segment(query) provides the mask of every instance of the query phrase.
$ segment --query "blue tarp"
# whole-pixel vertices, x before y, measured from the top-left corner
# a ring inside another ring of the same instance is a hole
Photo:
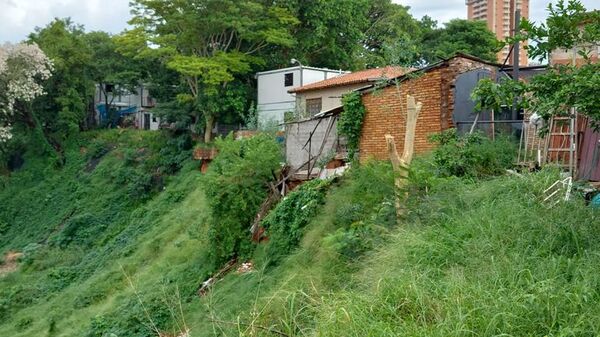
[[[131,106],[129,107],[123,108],[119,110],[117,110],[117,114],[113,118],[117,119],[121,117],[135,113],[139,110],[137,106]],[[99,113],[100,123],[107,122],[108,120],[108,115],[105,103],[101,103],[96,105],[96,107]]]

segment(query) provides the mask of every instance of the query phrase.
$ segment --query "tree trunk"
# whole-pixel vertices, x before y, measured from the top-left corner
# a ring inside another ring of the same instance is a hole
[[[212,139],[212,131],[214,124],[215,120],[214,116],[208,115],[205,119],[206,123],[204,137],[204,142],[209,144]]]
[[[422,103],[416,103],[414,96],[407,95],[407,109],[406,128],[403,155],[399,157],[396,147],[394,137],[388,134],[385,135],[388,151],[393,168],[396,175],[395,181],[396,195],[396,200],[395,204],[397,216],[399,221],[404,212],[401,201],[406,200],[408,193],[405,191],[403,196],[400,195],[401,191],[406,189],[410,165],[411,164],[414,152],[414,144],[417,119],[422,107]]]

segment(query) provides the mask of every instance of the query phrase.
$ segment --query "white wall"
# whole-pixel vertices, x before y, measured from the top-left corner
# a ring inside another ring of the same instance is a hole
[[[113,104],[121,103],[122,104],[126,104],[129,106],[135,106],[140,107],[144,105],[148,102],[149,93],[148,89],[143,87],[144,86],[140,86],[132,93],[117,95],[119,94],[113,95],[113,93],[108,93],[108,101],[110,104],[111,100]],[[105,103],[105,99],[103,93],[98,86],[96,86],[95,103],[97,104],[101,104]]]
[[[274,121],[278,123],[283,122],[283,116],[286,111],[293,111],[295,107],[295,96],[286,92],[289,90],[300,85],[300,69],[297,67],[280,70],[282,71],[261,73],[257,74],[257,106],[259,119],[259,123],[264,125],[270,121]],[[294,78],[293,85],[285,87],[285,74],[292,73]]]
[[[257,81],[257,99],[258,119],[262,126],[270,123],[283,124],[285,112],[296,110],[296,95],[288,93],[289,90],[304,85],[341,75],[341,71],[304,67],[302,69],[302,80],[300,74],[300,67],[293,67],[259,73],[256,75]],[[293,73],[293,85],[285,87],[285,74]]]
[[[136,127],[139,129],[144,129],[145,123],[145,118],[148,117],[149,119],[149,130],[153,130],[154,131],[159,130],[160,124],[160,118],[157,117],[152,113],[146,110],[139,110],[136,114]]]
[[[358,83],[360,84],[355,84],[337,87],[323,89],[299,93],[297,95],[297,103],[300,110],[299,112],[306,115],[306,99],[311,99],[322,98],[322,107],[321,111],[327,111],[342,105],[341,100],[342,95],[352,91],[353,90],[366,86],[366,83]]]

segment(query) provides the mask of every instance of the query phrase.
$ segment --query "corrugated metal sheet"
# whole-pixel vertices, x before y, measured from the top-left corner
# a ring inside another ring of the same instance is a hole
[[[591,127],[588,126],[584,134],[584,138],[580,154],[581,158],[580,162],[579,173],[580,179],[583,179],[593,181],[600,181],[600,133],[594,131]]]

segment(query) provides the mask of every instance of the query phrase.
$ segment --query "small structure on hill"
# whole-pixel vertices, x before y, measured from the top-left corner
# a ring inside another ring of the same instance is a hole
[[[141,85],[135,88],[133,91],[109,84],[96,85],[96,91],[94,100],[94,104],[96,109],[96,123],[118,125],[122,124],[140,129],[149,130],[158,130],[160,126],[160,119],[152,113],[151,109],[155,106],[155,101],[149,94],[148,89]]]

